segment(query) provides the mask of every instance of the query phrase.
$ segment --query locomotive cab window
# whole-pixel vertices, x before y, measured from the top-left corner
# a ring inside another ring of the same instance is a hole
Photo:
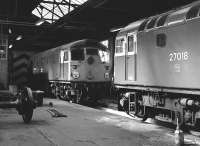
[[[81,48],[77,49],[72,49],[71,54],[71,60],[78,60],[76,61],[80,60],[84,60],[84,49],[79,49]]]
[[[66,61],[70,60],[69,59],[68,55],[68,51],[65,51],[64,54],[63,60]]]
[[[149,20],[147,19],[141,23],[138,29],[138,31],[143,31],[144,30],[146,25]]]
[[[115,54],[117,55],[121,55],[119,54],[123,55],[125,50],[125,39],[123,38],[118,38],[117,40],[116,38],[115,45]]]
[[[151,19],[148,23],[146,28],[149,29],[153,28],[156,22],[157,18],[158,17],[155,17]]]
[[[133,46],[134,48],[133,43],[134,43],[133,40],[133,38],[134,40],[133,35],[129,36],[128,37],[128,52],[133,52],[134,50],[134,49]]]
[[[86,50],[86,54],[89,55],[98,55],[98,50],[95,48],[87,48]]]
[[[100,58],[103,63],[109,63],[110,62],[109,53],[109,52],[101,50],[99,50],[99,54]]]
[[[137,52],[137,37],[136,33],[132,33],[134,34],[129,34],[128,37],[128,55],[136,54]]]
[[[198,6],[191,7],[187,14],[186,15],[186,19],[191,19],[197,17],[199,12],[200,6],[200,5],[196,5]]]
[[[166,20],[168,16],[168,14],[166,15],[164,15],[159,18],[156,25],[158,27],[160,27],[164,25]]]

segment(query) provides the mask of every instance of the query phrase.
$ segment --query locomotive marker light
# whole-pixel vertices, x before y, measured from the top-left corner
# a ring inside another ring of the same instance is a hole
[[[104,79],[109,79],[109,77],[110,77],[108,72],[106,72],[104,76],[106,78]]]
[[[74,70],[73,72],[72,70],[72,77],[75,79],[79,78],[80,76],[79,72]]]

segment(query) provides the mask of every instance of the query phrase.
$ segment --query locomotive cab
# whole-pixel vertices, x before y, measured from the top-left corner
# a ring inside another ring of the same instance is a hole
[[[110,71],[109,52],[103,48],[95,46],[84,46],[82,47],[72,47],[68,49],[63,49],[61,52],[61,58],[63,58],[61,62],[62,70],[61,72],[68,76],[63,80],[67,79],[71,84],[70,88],[67,89],[67,96],[77,95],[81,96],[80,95],[87,92],[87,95],[83,95],[93,99],[101,92],[109,89],[111,79],[110,76]]]
[[[71,51],[65,51],[63,56],[64,64],[67,63],[68,65],[69,66],[65,66],[65,70],[69,70],[69,72],[68,79],[71,81],[77,81],[81,82],[85,81],[90,82],[97,81],[95,82],[109,81],[110,75],[110,64],[108,59],[108,55],[109,53],[104,50],[99,50],[99,48],[93,47],[83,47],[81,48],[71,48]],[[101,72],[98,71],[101,70]],[[103,75],[102,73],[103,71]]]

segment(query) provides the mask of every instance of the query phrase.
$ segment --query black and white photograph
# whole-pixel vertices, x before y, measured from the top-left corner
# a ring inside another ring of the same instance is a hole
[[[200,146],[200,0],[67,0],[0,0],[0,146]]]

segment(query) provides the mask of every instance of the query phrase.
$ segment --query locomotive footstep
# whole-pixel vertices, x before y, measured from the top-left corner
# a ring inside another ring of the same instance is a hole
[[[55,109],[47,109],[47,110],[51,115],[53,117],[57,117],[55,118],[60,117],[66,117],[68,116],[60,112]]]

